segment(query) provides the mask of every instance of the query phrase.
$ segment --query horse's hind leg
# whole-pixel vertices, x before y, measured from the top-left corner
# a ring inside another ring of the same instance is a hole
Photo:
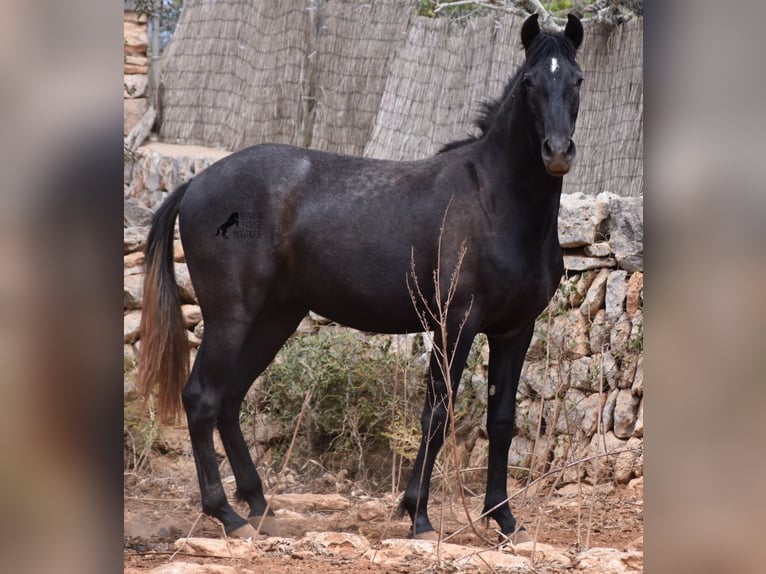
[[[206,330],[188,383],[182,396],[186,412],[201,492],[203,511],[221,521],[228,535],[247,536],[255,533],[249,523],[230,506],[223,489],[213,442],[213,428],[218,427],[238,484],[238,492],[252,505],[265,504],[258,477],[241,433],[238,422],[239,406],[247,390],[257,376],[269,363],[278,349],[295,327],[305,312],[291,309],[290,313],[285,313],[280,321],[273,321],[271,327],[276,330],[268,340],[258,335],[254,323],[252,318],[226,321],[211,318],[206,324]],[[258,342],[265,343],[259,351]]]
[[[247,502],[250,508],[249,520],[254,527],[260,527],[260,532],[270,535],[279,535],[279,529],[275,522],[267,518],[262,520],[267,507],[260,478],[256,470],[243,436],[239,420],[240,408],[245,395],[254,380],[269,364],[291,334],[307,311],[303,306],[279,305],[267,305],[254,321],[244,354],[246,358],[244,368],[250,375],[245,379],[241,379],[238,386],[229,386],[223,398],[217,426],[235,477],[237,486],[236,494],[239,499]],[[273,517],[273,512],[269,508],[268,515]]]

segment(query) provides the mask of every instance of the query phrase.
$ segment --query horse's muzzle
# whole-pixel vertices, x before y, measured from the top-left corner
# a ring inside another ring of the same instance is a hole
[[[570,138],[546,138],[543,142],[541,151],[544,164],[547,170],[551,175],[560,177],[568,173],[571,167],[576,154],[576,147],[574,141]]]

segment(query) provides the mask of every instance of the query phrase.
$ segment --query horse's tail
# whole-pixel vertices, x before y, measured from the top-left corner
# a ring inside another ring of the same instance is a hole
[[[180,202],[190,182],[186,182],[175,190],[157,210],[152,221],[145,252],[145,274],[143,294],[143,306],[140,328],[140,343],[138,367],[137,390],[147,401],[156,385],[158,389],[157,411],[160,421],[167,423],[177,422],[182,411],[181,392],[186,383],[189,372],[189,349],[181,311],[181,301],[178,287],[176,283],[173,262],[173,247],[174,225],[179,209]]]

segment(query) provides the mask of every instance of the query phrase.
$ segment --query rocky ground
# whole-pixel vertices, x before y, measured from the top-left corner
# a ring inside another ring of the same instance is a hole
[[[282,525],[281,537],[263,537],[250,541],[223,539],[220,525],[199,513],[199,496],[193,462],[180,430],[165,441],[165,452],[152,451],[140,471],[125,473],[124,510],[124,564],[126,573],[299,573],[322,571],[327,573],[456,572],[470,571],[535,573],[588,572],[613,573],[643,571],[643,478],[635,479],[627,486],[599,485],[595,490],[587,484],[535,485],[524,492],[521,484],[509,483],[509,492],[523,491],[512,500],[515,514],[536,537],[537,543],[498,546],[494,525],[477,524],[475,533],[468,527],[460,496],[435,489],[430,513],[435,525],[442,516],[444,543],[405,540],[410,523],[390,515],[397,501],[393,494],[370,492],[340,475],[327,474],[309,484],[301,483],[300,474],[288,472],[283,481],[285,487],[271,500]],[[234,486],[228,463],[222,462],[222,475],[231,500]],[[471,516],[478,516],[483,501],[479,494],[467,498]],[[264,472],[267,484],[273,480],[274,473]]]

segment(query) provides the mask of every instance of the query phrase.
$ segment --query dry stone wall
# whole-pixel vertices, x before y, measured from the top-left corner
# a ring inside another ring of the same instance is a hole
[[[123,135],[127,136],[149,109],[149,105],[147,97],[149,64],[147,54],[148,45],[147,26],[147,16],[134,11],[126,10],[124,14],[124,111],[124,130]]]
[[[590,197],[579,193],[562,195],[559,223],[566,272],[548,309],[538,320],[521,377],[517,413],[517,435],[512,442],[510,464],[537,476],[561,468],[560,482],[613,480],[622,484],[643,475],[643,219],[641,198],[623,197],[609,192]],[[136,161],[126,175],[130,189],[125,201],[124,230],[124,336],[126,363],[135,362],[136,349],[140,344],[138,329],[142,304],[143,252],[152,212],[167,192],[228,152],[220,150],[153,143],[139,148]],[[175,269],[184,302],[183,313],[193,357],[204,329],[180,244],[176,241]],[[486,373],[488,352],[486,348],[476,372],[464,374],[462,389],[472,386],[476,396],[486,402]],[[465,462],[472,467],[486,465],[487,442],[480,431],[465,446]],[[126,396],[132,395],[131,377],[126,378]]]

